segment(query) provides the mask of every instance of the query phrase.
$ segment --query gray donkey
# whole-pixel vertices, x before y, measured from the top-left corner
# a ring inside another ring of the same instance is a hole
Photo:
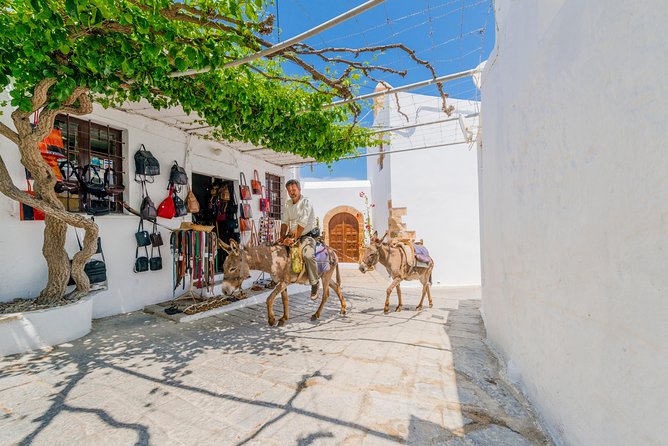
[[[430,307],[433,306],[430,290],[431,280],[431,275],[434,265],[432,260],[427,267],[414,267],[409,264],[403,249],[395,245],[391,242],[387,243],[383,243],[387,233],[380,239],[377,239],[377,232],[372,239],[370,246],[366,247],[364,257],[361,259],[359,268],[362,273],[365,273],[378,263],[383,265],[393,280],[386,292],[386,299],[384,307],[384,313],[389,313],[389,300],[392,290],[396,287],[398,298],[398,305],[394,311],[401,311],[403,306],[400,286],[400,282],[404,280],[419,280],[422,284],[422,296],[420,302],[416,308],[417,311],[422,310],[425,293],[428,297]]]
[[[224,278],[222,286],[223,292],[227,295],[231,294],[240,287],[243,281],[250,277],[250,270],[258,270],[269,274],[271,278],[277,285],[267,299],[268,322],[271,327],[276,323],[273,307],[274,300],[280,292],[284,309],[283,315],[278,322],[278,326],[282,326],[288,319],[289,315],[287,286],[293,283],[308,284],[308,278],[306,274],[297,274],[292,272],[290,257],[285,246],[259,246],[242,248],[232,239],[228,245],[219,240],[220,246],[229,253],[224,263]],[[322,282],[322,299],[317,311],[312,315],[311,320],[318,320],[329,295],[329,286],[337,293],[341,306],[341,314],[346,315],[346,302],[341,292],[341,282],[337,256],[335,252],[330,249],[329,254],[330,269],[320,275]],[[332,275],[336,270],[336,282],[332,281]]]

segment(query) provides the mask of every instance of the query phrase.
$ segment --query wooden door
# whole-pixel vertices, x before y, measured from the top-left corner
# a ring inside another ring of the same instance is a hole
[[[359,224],[356,218],[352,215],[348,213],[343,212],[335,215],[330,220],[328,229],[329,237],[329,246],[336,251],[340,261],[345,262],[357,262],[359,259]]]

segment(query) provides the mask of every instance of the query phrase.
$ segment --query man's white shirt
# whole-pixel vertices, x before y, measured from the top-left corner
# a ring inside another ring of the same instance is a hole
[[[290,233],[295,233],[297,225],[304,227],[302,234],[306,234],[315,228],[315,213],[312,205],[307,197],[301,196],[300,200],[297,203],[293,203],[292,198],[288,199],[285,205],[283,214],[282,223],[287,225]]]

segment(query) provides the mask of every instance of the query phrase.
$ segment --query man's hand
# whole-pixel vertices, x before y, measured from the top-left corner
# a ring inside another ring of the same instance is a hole
[[[282,242],[282,244],[286,246],[290,246],[294,244],[295,240],[294,239],[290,237],[286,237]]]

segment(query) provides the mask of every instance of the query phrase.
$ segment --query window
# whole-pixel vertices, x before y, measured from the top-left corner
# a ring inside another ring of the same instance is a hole
[[[281,192],[281,181],[280,177],[272,174],[266,173],[266,182],[267,192],[269,196],[270,204],[270,210],[268,214],[269,217],[275,219],[281,219],[281,209],[282,205]]]
[[[55,127],[61,130],[63,138],[66,160],[81,169],[88,165],[97,167],[103,180],[105,170],[111,167],[114,171],[114,184],[123,184],[122,130],[65,115],[57,115],[55,123]],[[123,195],[110,196],[106,199],[98,199],[93,196],[87,198],[88,203],[83,203],[83,197],[78,194],[71,194],[67,192],[63,192],[58,195],[68,211],[77,212],[84,212],[84,204],[94,207],[101,207],[108,206],[112,213],[123,213],[122,201]]]

